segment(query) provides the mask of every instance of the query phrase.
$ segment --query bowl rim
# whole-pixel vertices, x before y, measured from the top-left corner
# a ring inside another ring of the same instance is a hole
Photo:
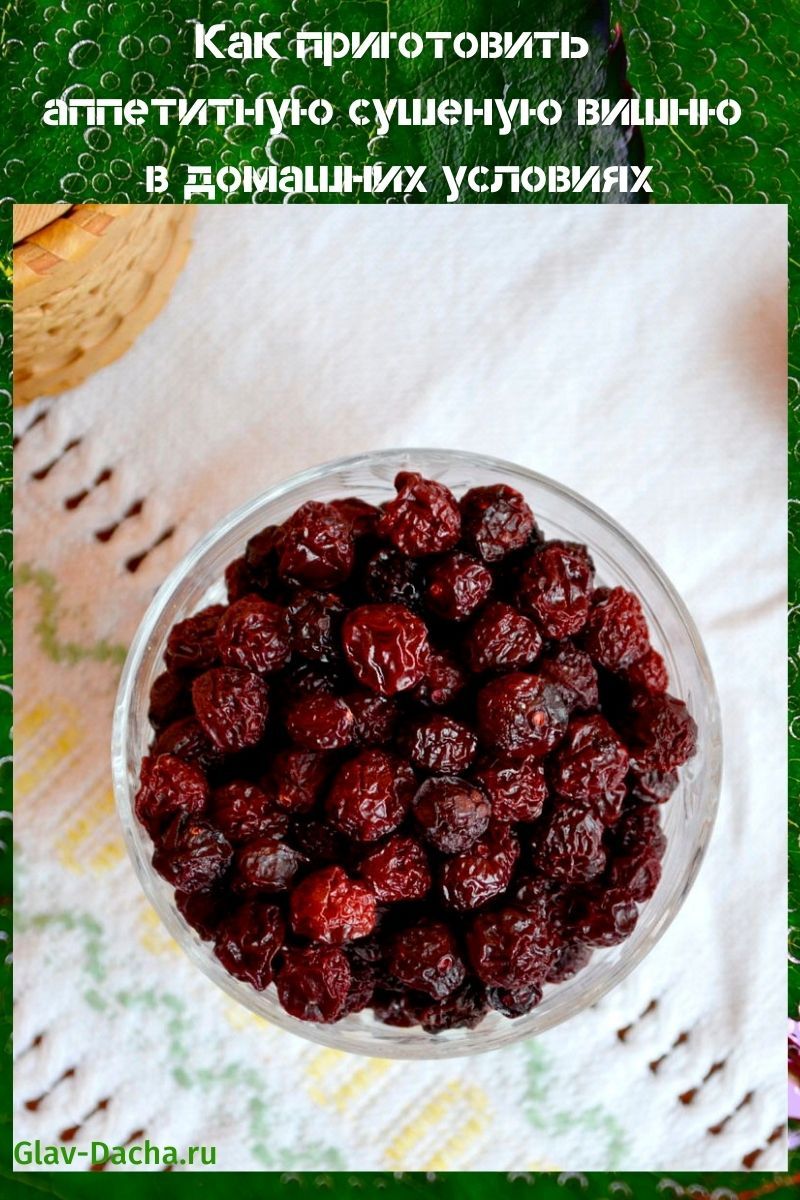
[[[152,636],[174,593],[221,537],[261,509],[294,490],[338,472],[403,458],[435,457],[523,477],[569,501],[627,545],[659,583],[682,624],[703,677],[710,729],[714,733],[715,752],[706,764],[711,773],[706,790],[705,837],[696,849],[683,883],[680,901],[662,914],[658,925],[616,973],[598,978],[588,990],[577,1012],[546,1021],[534,1032],[520,1029],[518,1040],[537,1037],[575,1017],[623,982],[649,955],[683,907],[706,855],[719,811],[723,758],[722,720],[718,693],[709,658],[695,621],[671,580],[640,542],[604,510],[573,489],[548,476],[517,463],[489,455],[440,447],[401,446],[340,457],[294,473],[225,514],[189,548],[156,590],[141,619],[129,647],[116,694],[111,743],[111,768],[114,794],[127,851],[137,879],[151,905],[192,965],[234,1000],[269,1022],[308,1041],[363,1056],[424,1061],[471,1056],[510,1046],[464,1044],[466,1039],[446,1040],[440,1035],[424,1034],[413,1046],[376,1042],[370,1047],[369,1032],[337,1031],[337,1024],[318,1024],[302,1021],[282,1011],[264,1017],[248,1000],[250,986],[232,976],[210,956],[202,960],[190,953],[179,935],[186,925],[173,902],[167,906],[153,868],[142,876],[132,826],[123,819],[125,808],[132,810],[132,796],[124,774],[133,685]]]

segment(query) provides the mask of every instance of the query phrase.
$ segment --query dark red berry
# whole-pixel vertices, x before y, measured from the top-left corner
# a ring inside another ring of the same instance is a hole
[[[486,994],[487,1000],[491,1008],[509,1018],[515,1018],[528,1014],[542,999],[542,988],[536,984],[528,984],[513,990],[500,988],[488,988]]]
[[[216,789],[213,794],[211,806],[211,819],[231,843],[238,844],[263,836],[281,837],[288,831],[289,823],[287,814],[274,810],[271,798],[261,788],[244,780],[235,780]]]
[[[625,808],[619,821],[615,826],[613,832],[614,853],[620,856],[625,856],[642,852],[646,849],[660,860],[663,856],[666,849],[666,837],[660,825],[660,817],[658,808],[649,803],[640,803]]]
[[[443,552],[454,547],[460,536],[461,520],[457,501],[447,487],[435,481],[427,480],[417,473],[401,471],[395,479],[396,497],[385,504],[378,525],[378,533],[387,539],[404,554],[413,558]]]
[[[542,875],[520,877],[510,888],[508,898],[517,908],[535,916],[540,922],[548,925],[557,941],[565,935],[569,923],[570,909],[570,893],[568,887]]]
[[[423,921],[402,931],[393,939],[388,958],[388,965],[392,976],[408,987],[427,994],[436,999],[441,999],[453,992],[464,980],[466,972],[455,938],[449,928],[443,922]]]
[[[330,767],[324,754],[305,750],[289,749],[280,752],[273,761],[268,776],[275,804],[281,809],[291,813],[307,813],[313,808],[321,794],[330,773]]]
[[[477,700],[479,728],[482,740],[489,747],[515,758],[523,758],[529,755],[541,756],[549,753],[561,739],[567,727],[567,709],[563,695],[558,688],[541,676],[516,672],[502,676],[486,684],[479,693]]]
[[[217,626],[217,642],[220,660],[227,666],[244,668],[260,674],[277,671],[288,664],[291,653],[288,616],[285,609],[257,596],[249,595],[231,604]]]
[[[625,676],[628,682],[632,687],[654,693],[663,693],[667,691],[669,679],[666,665],[662,656],[651,647],[645,654],[630,665],[625,672]]]
[[[466,851],[448,859],[442,866],[441,879],[442,896],[446,905],[458,911],[467,911],[481,907],[507,889],[519,854],[519,843],[508,827],[498,826],[476,842]]]
[[[281,533],[277,526],[268,526],[250,538],[246,544],[244,559],[249,576],[256,587],[266,590],[271,588],[277,577],[278,555]]]
[[[377,1020],[391,1027],[407,1028],[418,1024],[422,1005],[414,994],[404,991],[392,991],[377,989],[374,995],[373,1011]]]
[[[394,547],[389,547],[377,551],[367,564],[364,575],[364,588],[370,600],[380,603],[402,604],[414,610],[419,610],[422,606],[424,580],[420,564],[407,557]]]
[[[570,710],[585,711],[597,708],[599,701],[598,676],[589,654],[580,649],[570,642],[566,641],[543,654],[538,665],[539,672],[550,680],[562,690]]]
[[[440,777],[426,780],[414,795],[413,806],[414,818],[428,842],[443,853],[456,854],[466,850],[487,831],[491,814],[491,805],[482,790],[466,780],[452,777]]]
[[[397,722],[398,710],[394,700],[376,693],[363,690],[354,690],[346,694],[345,700],[353,714],[355,725],[355,740],[359,745],[369,747],[386,745],[392,740]]]
[[[679,785],[679,776],[677,770],[668,771],[646,771],[640,774],[632,772],[630,785],[631,795],[645,802],[658,803],[664,803],[669,800]]]
[[[159,830],[168,818],[177,813],[199,814],[206,808],[209,796],[209,787],[205,775],[198,767],[171,754],[159,754],[149,767],[146,781],[141,784],[135,800],[136,817],[153,833]]]
[[[153,747],[153,754],[172,754],[186,762],[193,763],[206,773],[222,762],[222,751],[209,740],[196,717],[188,716],[172,723],[160,733]]]
[[[177,889],[174,893],[175,903],[184,920],[206,940],[211,940],[215,937],[217,928],[225,917],[230,907],[229,897],[218,890],[187,892]]]
[[[565,738],[555,753],[551,779],[554,790],[561,796],[570,800],[583,801],[596,808],[608,793],[617,793],[622,786],[622,798],[624,798],[624,782],[628,769],[629,757],[626,748],[605,719],[599,715],[578,717],[570,722]]]
[[[312,946],[304,949],[288,948],[284,950],[281,964],[275,976],[278,997],[284,1009],[292,1016],[301,1020],[325,1023],[333,1022],[343,1014],[352,979],[348,958],[342,951],[333,948]]]
[[[571,941],[561,946],[556,952],[555,957],[546,977],[546,983],[559,983],[571,978],[587,965],[592,955],[592,949],[579,941]]]
[[[474,919],[467,932],[466,939],[470,961],[479,978],[488,985],[504,989],[514,990],[543,982],[553,959],[557,940],[547,925],[532,914],[509,906],[496,912],[481,914]]]
[[[473,773],[475,779],[481,786],[490,800],[493,819],[502,823],[532,822],[541,815],[548,793],[545,774],[541,759],[531,757],[519,760],[496,758],[482,763]]]
[[[167,668],[172,671],[201,672],[218,663],[218,652],[216,640],[216,633],[219,621],[225,610],[223,605],[212,605],[174,625],[168,637],[164,658]]]
[[[432,650],[429,656],[424,678],[409,694],[418,702],[426,707],[444,707],[450,704],[466,686],[468,679],[467,673],[458,663],[452,655]]]
[[[362,605],[349,613],[344,622],[342,636],[344,652],[353,673],[361,685],[383,695],[391,696],[415,686],[424,678],[428,664],[429,650],[427,630],[422,620],[401,605],[395,604]]]
[[[617,587],[610,590],[599,589],[594,593],[588,619],[583,636],[583,644],[593,660],[610,671],[620,671],[642,657],[649,648],[649,637],[646,620],[641,604],[637,597],[622,587]]]
[[[256,585],[250,573],[244,556],[234,560],[226,567],[224,575],[228,602],[232,604],[246,596],[253,594]]]
[[[464,620],[483,604],[492,588],[492,575],[486,566],[478,560],[467,554],[457,552],[446,555],[429,568],[426,595],[428,608],[438,617],[452,621]]]
[[[352,571],[354,560],[353,523],[331,504],[315,501],[307,501],[281,526],[278,556],[278,573],[284,581],[314,588],[332,589],[347,579]]]
[[[424,849],[416,839],[396,833],[367,854],[360,863],[360,875],[370,885],[379,903],[417,900],[426,895],[432,883],[428,859]]]
[[[661,863],[659,857],[646,845],[628,855],[614,858],[608,871],[608,880],[611,887],[622,891],[639,904],[649,900],[655,892],[661,877]]]
[[[287,606],[290,634],[291,651],[303,658],[323,663],[336,661],[340,654],[340,642],[339,629],[345,608],[339,597],[332,593],[301,589],[294,594]]]
[[[264,990],[273,980],[273,962],[283,943],[285,927],[281,911],[276,905],[250,900],[221,922],[217,931],[214,950],[219,960],[230,974],[249,983],[258,990]]]
[[[374,533],[375,527],[380,514],[379,509],[358,497],[348,497],[330,502],[330,507],[345,521],[349,524],[354,537],[358,538]]]
[[[518,612],[512,605],[499,601],[494,601],[485,608],[473,625],[466,639],[466,650],[471,668],[476,673],[492,670],[508,670],[528,666],[536,660],[542,647],[542,640],[538,630],[532,621]]]
[[[650,771],[668,771],[679,767],[695,754],[697,745],[697,727],[684,702],[668,694],[658,695],[639,693],[633,701],[630,729],[631,764],[638,775]]]
[[[300,868],[307,862],[301,853],[275,836],[258,838],[240,847],[235,856],[233,886],[236,891],[248,895],[283,892],[288,888]]]
[[[635,927],[638,917],[638,910],[636,904],[626,890],[613,888],[606,890],[599,890],[589,895],[584,903],[582,913],[576,924],[577,936],[586,944],[592,946],[607,947],[615,945],[629,937]]]
[[[408,740],[410,758],[415,765],[426,770],[443,774],[460,774],[468,769],[477,752],[477,739],[474,733],[462,723],[442,714],[436,714],[414,724]]]
[[[192,686],[192,696],[195,713],[203,730],[213,744],[225,752],[235,752],[257,744],[264,734],[268,714],[267,687],[259,676],[243,668],[223,667],[213,668],[196,678]]]
[[[598,816],[588,807],[575,803],[565,803],[554,809],[534,849],[534,865],[545,877],[570,883],[586,882],[601,874],[605,866],[606,857],[603,842],[604,825]]]
[[[298,818],[294,821],[292,833],[293,841],[310,861],[318,865],[328,865],[342,862],[348,854],[349,847],[344,837],[330,823],[315,817],[309,819]]]
[[[355,735],[355,720],[352,712],[344,699],[321,692],[297,700],[286,713],[285,720],[287,731],[294,742],[305,750],[326,751],[341,749],[351,744]]]
[[[460,505],[464,540],[488,563],[497,563],[508,554],[527,545],[536,531],[536,526],[533,513],[521,493],[507,485],[498,484],[470,489],[463,495]]]
[[[292,929],[297,935],[330,945],[339,945],[370,934],[376,924],[376,902],[374,893],[368,886],[349,877],[340,866],[329,866],[308,876],[296,886],[290,897],[290,909]]]
[[[413,771],[402,760],[380,749],[369,749],[362,752],[340,768],[330,789],[326,803],[326,813],[333,824],[349,837],[365,842],[376,841],[390,833],[400,825],[407,814],[415,786]]]
[[[191,698],[184,679],[172,671],[166,671],[157,677],[151,688],[149,699],[148,719],[155,729],[162,729],[173,721],[191,711]]]
[[[416,1008],[416,1018],[425,1032],[436,1034],[448,1030],[462,1028],[473,1029],[480,1023],[488,1009],[484,988],[475,980],[467,979],[462,986],[443,999]]]
[[[525,564],[519,579],[517,597],[520,608],[534,618],[545,636],[554,639],[561,639],[574,635],[582,629],[588,617],[591,576],[582,558],[550,542],[534,553]]]
[[[234,851],[224,836],[204,819],[180,813],[174,818],[156,847],[153,857],[153,867],[175,887],[185,892],[195,892],[211,888],[228,869]]]

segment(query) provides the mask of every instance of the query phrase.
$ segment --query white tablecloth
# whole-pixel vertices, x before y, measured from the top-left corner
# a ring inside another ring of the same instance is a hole
[[[784,1164],[785,1062],[785,209],[763,207],[291,208],[203,210],[189,262],[166,309],[125,357],[72,392],[17,414],[17,782],[16,1137],[50,1141],[77,1124],[77,1139],[123,1142],[137,1130],[162,1143],[215,1144],[220,1167],[303,1169],[733,1169],[760,1147],[756,1167],[775,1170]],[[415,1064],[356,1059],[303,1042],[240,1012],[175,949],[146,903],[122,848],[107,772],[109,730],[121,656],[157,584],[200,534],[235,505],[293,472],[332,457],[391,445],[444,445],[493,453],[552,475],[596,501],[647,546],[683,594],[710,651],[723,709],[726,761],[720,819],[701,875],[681,914],[642,968],[592,1010],[536,1041],[470,1060]],[[123,565],[173,529],[133,574]],[[117,521],[120,528],[105,542],[94,534]],[[63,503],[88,487],[77,508]]]

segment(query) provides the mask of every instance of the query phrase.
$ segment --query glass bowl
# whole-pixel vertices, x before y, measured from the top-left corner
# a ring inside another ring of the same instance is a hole
[[[384,450],[335,461],[294,476],[234,511],[205,536],[167,578],[147,610],[128,654],[118,693],[112,740],[112,767],[115,793],[129,853],[146,894],[168,930],[196,966],[235,1000],[272,1023],[314,1042],[352,1052],[386,1058],[442,1058],[490,1051],[542,1032],[564,1022],[597,1001],[641,963],[677,914],[696,876],[710,836],[718,802],[721,767],[720,717],[713,678],[698,631],[678,594],[654,561],[619,525],[580,495],[523,467],[481,455],[438,449]],[[542,1001],[531,1013],[513,1020],[490,1012],[475,1030],[453,1030],[435,1034],[383,1025],[368,1010],[328,1026],[293,1019],[280,1007],[273,986],[261,993],[229,975],[174,904],[172,889],[152,868],[150,838],[135,818],[133,808],[140,763],[152,736],[147,717],[149,689],[159,672],[170,627],[203,606],[224,599],[223,568],[242,552],[246,540],[266,525],[282,523],[303,501],[356,494],[376,505],[394,495],[393,480],[399,470],[415,470],[445,483],[458,495],[475,486],[507,481],[525,495],[546,535],[587,543],[595,562],[600,585],[623,585],[640,596],[655,646],[663,655],[669,670],[671,691],[686,702],[699,728],[698,753],[682,769],[680,786],[661,813],[668,840],[662,878],[653,898],[643,906],[634,935],[617,947],[595,952],[589,964],[571,980],[545,989]]]

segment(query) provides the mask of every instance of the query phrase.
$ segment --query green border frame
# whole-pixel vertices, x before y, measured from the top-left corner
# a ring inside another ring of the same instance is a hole
[[[11,237],[9,208],[0,214],[2,239],[0,287],[0,554],[0,812],[10,808],[11,788],[10,750],[11,712],[9,688],[12,676],[11,573]],[[346,1173],[339,1175],[237,1174],[236,1186],[243,1198],[268,1195],[284,1189],[343,1196],[378,1184],[387,1197],[402,1196],[480,1198],[498,1190],[535,1192],[536,1197],[565,1196],[573,1189],[570,1180],[547,1174],[515,1177],[488,1173],[455,1173],[434,1178],[412,1173],[399,1176]],[[646,135],[647,151],[656,153],[661,165],[658,198],[717,203],[731,193],[746,200],[765,198],[782,203],[800,198],[796,173],[778,171],[771,165],[731,154],[713,171],[697,170],[687,183],[686,144],[663,132]],[[4,1129],[0,1174],[14,1191],[36,1191],[58,1196],[90,1197],[98,1193],[94,1174],[19,1173],[11,1177],[11,975],[10,962],[12,853],[7,818],[0,815],[0,1073],[0,1117]],[[649,35],[649,30],[661,29],[662,6],[650,0],[618,5],[629,36],[634,81],[643,94],[658,94],[681,66],[700,68],[696,23],[703,18],[712,35],[725,41],[724,7],[716,0],[684,0],[686,41]],[[795,514],[800,503],[800,383],[798,337],[800,330],[800,286],[795,211],[790,209],[791,244],[795,248],[790,259],[789,480],[789,608],[790,723],[800,716],[800,665],[796,660],[800,639],[800,521]],[[743,1200],[765,1195],[795,1195],[800,1181],[800,1156],[793,1154],[788,1175],[757,1172],[678,1174],[671,1177],[678,1185],[728,1189]],[[166,1184],[164,1175],[114,1174],[114,1189],[120,1196],[138,1195],[145,1179],[149,1194],[194,1190],[209,1198],[223,1193],[232,1182],[228,1173],[182,1175]],[[793,28],[797,10],[789,0],[775,0],[764,14],[765,29],[775,41],[769,69],[778,75],[790,100],[798,100],[797,72],[787,53],[786,28]],[[651,1173],[610,1174],[596,1173],[575,1181],[576,1193],[589,1198],[629,1193],[638,1199],[670,1195],[659,1187],[659,1177]],[[800,759],[790,738],[790,913],[800,906]],[[800,933],[790,937],[789,1012],[800,1017]],[[0,11],[0,62],[7,48],[7,21],[23,17],[30,3],[10,1]],[[781,122],[776,118],[771,151],[780,150]],[[55,196],[24,193],[24,200],[52,200]],[[24,134],[37,138],[37,129],[26,129]],[[205,0],[196,0],[198,13]]]

